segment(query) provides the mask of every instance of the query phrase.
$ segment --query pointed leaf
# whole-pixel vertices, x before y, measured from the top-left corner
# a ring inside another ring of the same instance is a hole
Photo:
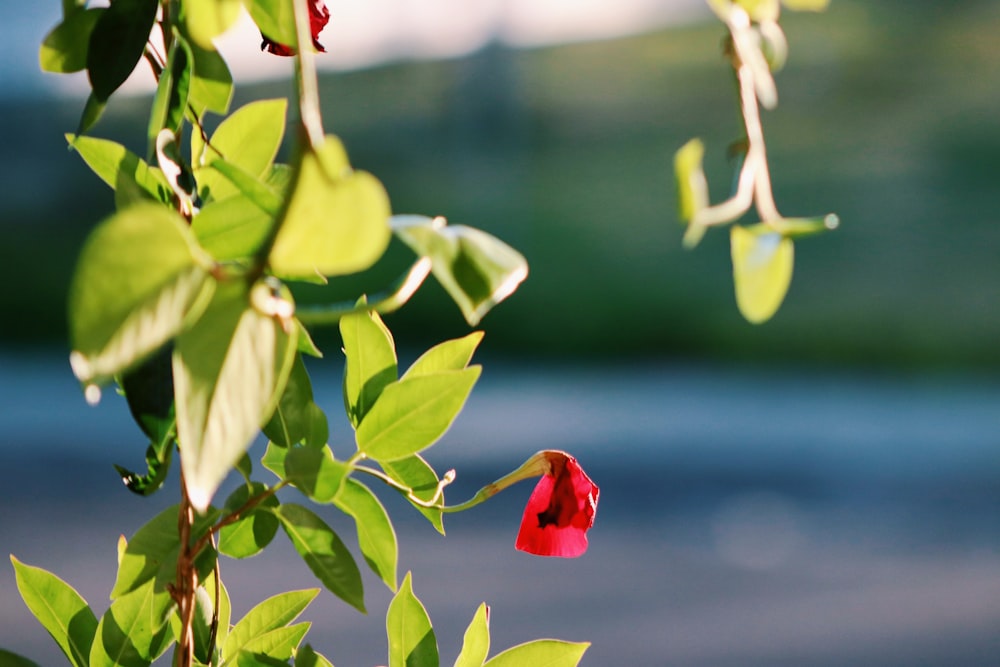
[[[486,662],[484,667],[523,667],[528,664],[537,667],[576,667],[590,644],[586,643],[574,643],[548,639],[543,639],[530,642],[510,648]]]
[[[483,332],[477,331],[464,337],[443,342],[431,348],[418,358],[409,368],[403,376],[404,379],[421,375],[429,375],[442,371],[461,370],[466,368],[483,337]]]
[[[189,92],[193,67],[193,55],[185,39],[176,32],[166,65],[161,73],[151,109],[147,134],[150,156],[155,150],[157,137],[162,129],[168,129],[175,134],[179,131],[187,111]]]
[[[239,193],[250,201],[272,219],[279,213],[282,202],[282,198],[263,182],[238,166],[222,159],[215,159],[209,165],[209,172],[213,170],[222,174]],[[216,191],[220,190],[217,186]]]
[[[91,647],[98,625],[98,620],[85,601],[75,590],[58,577],[42,569],[24,564],[12,555],[11,560],[14,567],[17,586],[22,598],[32,613],[53,638],[74,666],[83,667],[88,666]]]
[[[368,311],[349,314],[341,319],[339,325],[346,359],[343,386],[343,392],[348,416],[355,427],[360,424],[386,386],[397,380],[397,359],[392,335],[377,313]]]
[[[212,41],[215,37],[220,36],[233,26],[238,18],[241,7],[241,0],[213,0],[209,1],[187,0],[182,0],[181,5],[184,17],[185,27],[192,40],[204,49],[215,49]]]
[[[413,455],[396,461],[383,461],[378,463],[391,478],[405,487],[413,490],[414,495],[424,501],[430,501],[437,493],[439,479],[433,468],[418,454]],[[439,533],[445,534],[443,523],[442,512],[437,509],[414,505],[417,510],[425,516]]]
[[[142,56],[154,24],[159,6],[159,0],[115,0],[97,20],[89,38],[86,65],[94,96],[101,101],[106,101],[129,76]]]
[[[154,580],[116,599],[100,620],[89,657],[89,667],[139,667],[149,665],[164,651],[172,638],[172,633],[168,624],[169,616],[174,604],[166,590],[157,592]]]
[[[245,286],[237,282],[222,286],[200,319],[177,339],[173,360],[178,438],[186,484],[193,506],[200,512],[207,508],[219,484],[249,447],[261,426],[270,418],[290,371],[296,345],[278,321],[251,308]],[[258,284],[253,289],[271,292],[264,284]]]
[[[326,444],[328,428],[325,416],[320,408],[314,402],[311,382],[301,356],[296,354],[291,371],[283,393],[271,419],[264,427],[264,433],[273,442],[284,447],[289,447],[305,440],[318,447]],[[313,438],[322,436],[321,441]]]
[[[779,308],[787,292],[792,278],[794,250],[792,241],[764,226],[748,228],[733,226],[731,232],[731,244],[733,268],[737,304],[744,318],[755,325],[767,321]]]
[[[101,118],[106,107],[107,101],[99,98],[95,93],[91,93],[88,98],[81,116],[76,133],[79,136],[85,135]]]
[[[273,510],[281,522],[293,545],[310,569],[320,580],[326,588],[361,612],[365,611],[363,596],[363,585],[358,568],[346,546],[330,527],[311,511],[299,505],[285,503]]]
[[[203,47],[193,41],[190,45],[194,62],[194,66],[189,93],[189,102],[195,113],[200,117],[207,111],[225,115],[228,110],[233,96],[233,82],[231,73],[225,60],[213,47]],[[192,153],[192,162],[197,163],[200,153]],[[233,2],[238,5],[238,0],[222,0],[226,2]],[[204,6],[204,1],[196,4]],[[197,128],[192,133],[199,134]]]
[[[385,388],[376,403],[359,426],[356,434],[358,449],[372,459],[390,461],[404,458],[430,446],[442,436],[460,412],[480,373],[481,367],[474,366],[460,371],[449,371],[407,378],[391,384]]]
[[[519,252],[495,237],[480,230],[462,225],[445,225],[443,218],[430,219],[419,216],[395,216],[392,223],[395,234],[417,254],[431,258],[433,274],[459,307],[470,326],[475,326],[489,310],[512,294],[528,274],[528,263]]]
[[[70,289],[69,302],[70,333],[73,346],[73,368],[80,382],[101,383],[140,361],[179,332],[186,317],[203,291],[210,291],[213,283],[207,272],[196,260],[196,244],[181,216],[160,205],[143,203],[110,217],[93,231],[82,250]]]
[[[356,480],[347,478],[334,499],[336,506],[355,520],[360,549],[370,567],[386,584],[394,592],[397,588],[397,571],[398,549],[396,535],[386,510],[369,488]]]
[[[88,41],[95,25],[105,9],[100,7],[81,11],[76,11],[70,14],[46,36],[42,44],[39,55],[40,66],[43,71],[58,73],[70,73],[86,69]]]
[[[462,649],[453,667],[482,667],[488,655],[490,646],[489,619],[489,607],[483,602],[477,610],[465,633]]]
[[[271,494],[252,509],[244,513],[238,521],[225,526],[220,530],[218,546],[219,552],[232,558],[241,559],[253,556],[261,552],[273,539],[278,529],[278,521],[268,509],[279,506],[279,500]],[[234,490],[227,499],[225,505],[226,512],[233,512],[244,506],[252,496],[257,496],[268,490],[265,485],[257,481],[248,485],[243,485]]]
[[[145,161],[118,143],[102,139],[67,134],[66,138],[71,148],[79,154],[96,175],[113,189],[117,188],[123,177],[146,192],[153,198],[166,203],[170,200],[170,186],[160,170],[149,166]]]
[[[308,151],[302,157],[299,174],[270,257],[270,265],[277,276],[313,280],[317,275],[332,276],[358,272],[371,266],[382,254],[388,245],[390,234],[388,223],[390,209],[388,197],[381,183],[372,174],[351,171],[342,144],[334,137],[329,137],[318,151]]]
[[[387,613],[386,620],[389,649],[389,667],[439,667],[439,657],[436,639],[431,622],[423,605],[413,592],[411,573],[408,572],[402,584],[390,604]],[[521,667],[534,663],[522,663]]]
[[[270,665],[272,660],[281,665],[285,665],[312,625],[306,622],[286,627],[277,628],[252,639],[244,645],[240,652],[241,657],[236,662],[242,667],[245,663],[241,656],[247,654],[256,657],[263,657],[268,659],[261,664]]]
[[[0,649],[0,665],[7,667],[40,667],[36,663],[24,657],[2,649]],[[319,662],[303,663],[304,664],[316,665],[318,667],[324,663]]]
[[[296,652],[295,658],[294,667],[334,667],[332,663],[324,656],[314,651],[310,645],[308,643]]]
[[[284,463],[285,478],[298,488],[311,499],[319,503],[328,503],[334,500],[351,468],[345,463],[336,461],[328,445],[319,446],[294,446],[289,448]]]
[[[296,619],[315,598],[320,590],[315,588],[281,593],[265,600],[254,607],[232,628],[223,646],[223,657],[227,663],[234,659],[240,651],[244,649],[252,642],[277,629],[286,627]]]

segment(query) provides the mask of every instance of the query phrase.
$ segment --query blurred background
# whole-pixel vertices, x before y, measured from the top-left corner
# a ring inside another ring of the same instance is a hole
[[[387,186],[396,212],[436,214],[490,231],[523,251],[532,268],[526,284],[484,320],[483,378],[453,429],[427,456],[439,470],[459,469],[449,498],[459,500],[545,447],[574,453],[603,491],[589,553],[576,561],[548,561],[516,553],[512,545],[530,483],[450,521],[445,539],[396,498],[382,494],[400,532],[401,560],[436,624],[444,664],[451,663],[478,602],[490,602],[495,649],[544,635],[594,642],[583,664],[712,667],[996,665],[1000,654],[1000,345],[1000,216],[997,212],[1000,144],[1000,4],[986,0],[834,0],[826,14],[785,14],[790,60],[777,79],[781,104],[763,115],[778,206],[788,215],[839,214],[838,231],[798,242],[795,277],[782,310],[763,327],[743,322],[733,300],[727,233],[711,233],[693,253],[681,249],[672,175],[672,153],[691,136],[707,141],[706,167],[715,200],[729,188],[726,148],[740,133],[731,76],[719,50],[724,32],[697,0],[545,1],[370,0],[364,3],[332,2],[321,85],[326,127],[343,138],[355,166],[375,173]],[[116,540],[174,501],[176,484],[147,500],[122,489],[110,464],[140,467],[145,446],[117,396],[88,409],[66,363],[65,298],[76,255],[88,231],[114,208],[112,194],[65,145],[82,109],[86,76],[58,77],[37,71],[37,45],[58,19],[58,3],[0,4],[0,32],[8,54],[0,63],[0,184],[0,469],[0,551],[60,574],[101,613],[114,576]],[[305,616],[315,624],[309,640],[341,667],[384,662],[384,613],[390,593],[368,576],[369,617],[359,616],[324,593]],[[405,364],[430,344],[468,331],[458,311],[436,284],[427,284],[404,310],[387,318]],[[280,589],[316,585],[291,550],[283,544],[256,559],[223,565],[238,614]],[[246,24],[223,44],[237,81],[235,107],[249,100],[290,94],[289,62],[258,52],[259,38]],[[0,645],[49,666],[64,662],[18,598],[11,567],[0,567]],[[137,77],[92,132],[142,150],[150,85]],[[328,332],[317,337],[328,358],[309,367],[334,428],[333,451],[347,455],[352,439],[340,410],[338,340]],[[366,274],[296,294],[300,302],[337,299],[386,286],[406,264],[407,252],[397,247]],[[324,514],[352,545],[353,526]]]

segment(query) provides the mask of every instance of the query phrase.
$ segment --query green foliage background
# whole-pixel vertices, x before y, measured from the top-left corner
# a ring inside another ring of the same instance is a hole
[[[712,183],[726,182],[729,171],[722,150],[738,133],[729,68],[720,56],[721,28],[709,23],[608,42],[523,51],[492,48],[470,58],[446,62],[402,64],[351,73],[323,75],[329,129],[342,137],[356,167],[377,173],[392,195],[394,212],[435,212],[499,235],[525,254],[533,271],[516,298],[498,307],[488,318],[490,350],[600,358],[713,357],[924,366],[999,366],[1000,230],[996,184],[1000,175],[999,5],[983,0],[951,3],[837,0],[823,16],[787,14],[783,21],[790,44],[789,66],[778,74],[779,108],[764,115],[777,201],[784,210],[821,214],[835,209],[843,221],[839,231],[798,244],[795,280],[784,306],[765,328],[742,321],[733,302],[726,233],[711,233],[694,253],[682,250],[673,193],[672,154],[690,136],[702,136],[711,148],[705,163]],[[0,153],[0,220],[5,236],[0,248],[1,343],[59,342],[65,331],[65,291],[82,239],[114,203],[80,159],[66,159],[62,131],[75,126],[80,104],[49,100],[0,108],[8,128]],[[467,332],[462,316],[436,285],[427,284],[411,307],[386,319],[394,330],[420,323],[420,333],[435,341]],[[114,100],[94,133],[142,149],[148,99]],[[409,255],[401,248],[360,280],[374,292],[398,275]],[[235,104],[291,92],[285,83],[241,87]],[[308,290],[297,294],[298,303],[309,302]]]

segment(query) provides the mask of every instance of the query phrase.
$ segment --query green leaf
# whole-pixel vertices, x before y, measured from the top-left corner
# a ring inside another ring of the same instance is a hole
[[[95,25],[105,10],[104,8],[94,8],[83,11],[76,11],[70,14],[45,37],[39,52],[40,67],[44,71],[56,73],[70,73],[86,69],[88,41]]]
[[[359,570],[350,553],[336,533],[316,515],[306,508],[299,505],[286,503],[273,510],[281,522],[294,547],[314,574],[318,577],[325,587],[346,602],[364,613],[363,588]]]
[[[134,206],[113,216],[99,225],[90,235],[82,250],[70,289],[69,300],[69,320],[73,368],[82,383],[101,383],[145,358],[180,331],[187,316],[203,293],[210,293],[214,283],[198,258],[196,243],[182,217],[162,206],[149,203]]]
[[[576,667],[590,644],[586,643],[574,643],[548,639],[542,639],[519,645],[506,650],[486,662],[484,667],[523,667],[528,664],[537,667]]]
[[[359,451],[378,461],[388,461],[401,459],[429,447],[442,436],[460,412],[480,373],[481,367],[474,366],[460,371],[447,371],[407,378],[391,384],[384,389],[378,400],[357,429],[356,436]]]
[[[691,139],[675,154],[674,163],[678,198],[679,218],[689,225],[684,237],[684,245],[689,248],[696,246],[703,236],[707,228],[700,224],[691,224],[696,214],[709,205],[708,185],[703,170],[704,145],[700,139]]]
[[[121,556],[115,583],[110,598],[115,599],[134,591],[153,579],[158,590],[164,590],[176,580],[176,562],[181,547],[177,528],[179,507],[175,505],[164,510],[140,528],[128,542]],[[215,564],[214,550],[207,549],[197,558],[196,563],[200,578],[206,578]],[[191,534],[201,536],[212,524],[219,513],[214,509],[196,518]]]
[[[157,137],[162,129],[168,129],[175,134],[180,130],[187,111],[189,92],[193,67],[193,55],[185,39],[175,31],[173,41],[166,65],[161,73],[151,108],[147,134],[150,156],[155,152]]]
[[[295,657],[294,667],[334,667],[332,663],[324,656],[314,651],[310,645],[308,643],[296,652]]]
[[[248,449],[261,426],[270,418],[290,371],[295,352],[295,341],[283,329],[281,323],[250,306],[257,298],[247,293],[245,284],[238,282],[221,286],[201,318],[178,337],[173,358],[178,439],[187,489],[193,505],[199,512],[204,511],[222,480]],[[270,296],[270,288],[259,282],[252,290]]]
[[[246,649],[248,645],[275,630],[286,627],[296,619],[315,598],[320,590],[315,588],[281,593],[265,600],[254,607],[233,627],[223,645],[222,654],[226,664],[230,664],[241,650]]]
[[[77,129],[76,134],[81,136],[87,133],[101,118],[106,107],[107,101],[99,98],[92,92],[86,102]]]
[[[341,318],[339,325],[346,360],[343,384],[343,392],[347,414],[355,429],[368,413],[385,387],[397,380],[397,359],[392,335],[377,313],[366,311],[347,315]]]
[[[273,224],[273,216],[263,210],[259,206],[241,193],[225,199],[208,202],[193,219],[191,227],[201,246],[217,260],[224,261],[248,258],[252,257],[267,236]]]
[[[89,37],[86,65],[94,96],[101,101],[106,101],[129,76],[142,56],[155,21],[159,4],[159,0],[115,0],[97,20]]]
[[[281,144],[284,134],[286,119],[287,99],[272,99],[252,102],[241,107],[220,123],[203,154],[194,154],[192,160],[202,198],[219,200],[238,194],[238,189],[219,171],[202,166],[221,159],[255,178],[262,178],[266,176]]]
[[[459,307],[470,326],[475,326],[489,310],[512,294],[528,274],[527,262],[520,253],[495,237],[480,230],[462,225],[445,225],[442,217],[432,219],[421,216],[395,216],[392,221],[392,228],[396,235],[417,254],[431,258],[433,274]]]
[[[383,461],[379,462],[380,467],[395,481],[407,488],[411,489],[416,497],[423,501],[430,501],[437,493],[439,479],[433,468],[418,454],[413,455],[396,461]],[[438,509],[425,507],[415,504],[415,508],[427,518],[439,533],[445,534],[442,512]]]
[[[289,451],[288,447],[278,445],[273,442],[269,442],[266,450],[261,459],[262,465],[277,476],[281,480],[286,479],[285,462]]]
[[[141,188],[153,198],[165,203],[170,201],[170,186],[159,169],[148,165],[145,161],[118,143],[102,139],[66,134],[66,138],[71,148],[77,152],[96,175],[113,189],[117,189],[123,178]]]
[[[219,114],[227,114],[233,95],[233,82],[231,73],[225,60],[213,47],[202,47],[193,40],[189,45],[192,53],[194,64],[189,93],[189,104],[200,118],[207,110]],[[238,5],[238,0],[223,0],[223,2],[234,2]],[[200,152],[191,154],[200,158]],[[197,128],[192,132],[199,135]],[[199,5],[204,6],[202,1]]]
[[[370,567],[386,584],[393,591],[397,591],[397,572],[398,548],[396,535],[389,517],[384,507],[368,487],[354,479],[347,478],[334,499],[335,506],[355,519],[360,549]]]
[[[488,655],[490,646],[489,619],[489,607],[483,602],[477,610],[465,633],[462,649],[453,667],[482,667]]]
[[[282,198],[265,184],[239,167],[221,159],[216,159],[211,162],[209,166],[212,170],[218,171],[245,197],[272,219],[279,213],[282,203]]]
[[[162,449],[163,443],[171,443],[175,430],[174,400],[173,383],[171,364],[171,348],[169,344],[134,368],[122,374],[119,383],[124,393],[131,415],[146,436],[158,449]]]
[[[24,657],[0,648],[0,665],[7,667],[40,667],[36,663]],[[302,663],[306,664],[321,666],[324,663],[314,662],[312,663]]]
[[[238,18],[241,7],[241,0],[182,0],[181,5],[186,30],[194,42],[204,49],[215,49],[212,41],[215,37],[220,36],[233,26]]]
[[[248,558],[261,552],[273,539],[278,529],[278,521],[268,509],[276,507],[280,504],[276,496],[270,495],[251,510],[243,514],[239,520],[220,529],[218,548],[220,553],[235,559]],[[240,486],[231,493],[224,505],[228,514],[244,506],[254,496],[258,496],[267,490],[267,486],[257,481],[248,485]]]
[[[388,223],[390,209],[388,197],[381,183],[371,173],[351,171],[342,145],[336,137],[329,136],[319,151],[308,150],[302,157],[299,174],[289,200],[284,219],[270,256],[270,263],[275,275],[298,279],[314,279],[317,275],[332,276],[358,272],[371,266],[382,254],[388,245],[390,234]]]
[[[311,499],[319,503],[328,503],[334,500],[351,468],[345,463],[336,461],[328,445],[324,444],[320,446],[295,446],[288,449],[284,464],[286,479],[298,488]]]
[[[146,474],[140,474],[115,464],[115,469],[121,477],[124,485],[131,491],[141,496],[149,496],[161,488],[168,474],[172,457],[172,443],[166,442],[161,450],[153,445],[147,447],[145,458],[147,469]]]
[[[77,667],[87,667],[92,643],[98,626],[97,618],[82,597],[71,587],[58,577],[40,568],[27,565],[11,555],[11,561],[14,567],[17,587],[27,607],[53,638],[73,665]],[[4,665],[9,663],[0,661]]]
[[[264,434],[273,442],[284,447],[289,447],[304,441],[318,447],[326,444],[328,433],[328,425],[325,415],[313,399],[313,392],[309,376],[300,355],[296,354],[289,377],[282,395],[271,419],[263,428]]]
[[[403,375],[403,379],[424,375],[431,375],[443,371],[456,371],[466,368],[483,337],[483,332],[477,331],[460,338],[443,342],[429,349],[414,362]]]
[[[838,216],[832,213],[825,216],[810,218],[783,218],[768,221],[766,226],[785,237],[795,239],[837,229],[840,223]]]
[[[89,667],[143,667],[151,664],[167,647],[173,637],[168,621],[174,604],[166,591],[156,591],[155,582],[151,581],[114,600],[100,621],[89,656]]]
[[[389,667],[439,667],[439,658],[436,639],[431,622],[423,605],[413,592],[411,573],[407,572],[402,584],[390,604],[387,613],[386,620],[389,650]],[[519,666],[531,665],[535,667],[534,663],[526,662]]]
[[[791,240],[763,225],[746,228],[734,224],[731,231],[731,247],[736,298],[739,309],[744,318],[754,324],[762,323],[771,318],[780,306],[787,292],[792,278],[794,258],[794,248]]]
[[[263,664],[268,665],[273,661],[282,665],[287,665],[287,661],[307,633],[311,625],[308,621],[287,627],[277,628],[254,638],[247,642],[241,650],[237,663],[241,667],[246,664],[242,656],[248,654],[256,658],[265,657]]]
[[[245,6],[262,34],[275,42],[295,48],[297,43],[292,3],[285,0],[244,0]]]

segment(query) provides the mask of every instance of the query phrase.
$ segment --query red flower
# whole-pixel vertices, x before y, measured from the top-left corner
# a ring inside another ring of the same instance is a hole
[[[310,0],[309,7],[311,32],[314,46],[317,51],[325,52],[325,48],[318,40],[319,35],[329,21],[330,13],[323,0]],[[266,50],[273,54],[283,56],[291,56],[295,54],[294,49],[286,45],[278,43],[270,39],[262,33],[261,51]]]
[[[586,551],[588,544],[586,533],[593,524],[600,490],[589,478],[574,458],[563,452],[547,451],[545,456],[550,468],[540,479],[528,501],[516,542],[516,549],[540,556],[577,557]]]

